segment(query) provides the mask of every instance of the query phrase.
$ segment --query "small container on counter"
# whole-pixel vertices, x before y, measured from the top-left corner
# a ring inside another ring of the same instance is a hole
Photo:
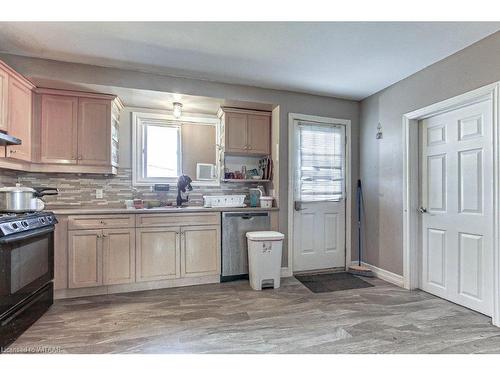
[[[273,204],[274,197],[270,196],[261,196],[260,199],[260,206],[263,208],[272,208]]]

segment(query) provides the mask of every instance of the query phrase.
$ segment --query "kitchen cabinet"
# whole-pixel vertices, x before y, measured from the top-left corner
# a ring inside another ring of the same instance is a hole
[[[227,113],[225,116],[225,136],[226,138],[225,151],[229,153],[231,152],[240,153],[246,153],[247,149],[248,139],[248,130],[247,132],[248,124],[248,119],[246,114],[234,113]]]
[[[7,132],[7,119],[8,97],[8,75],[7,71],[0,66],[0,131]]]
[[[250,114],[247,116],[248,128],[248,145],[247,152],[250,154],[263,155],[267,155],[271,153],[270,144],[271,146],[271,124],[269,115],[260,115]]]
[[[102,230],[80,230],[78,231],[70,231],[68,237],[68,253],[69,275],[69,288],[75,288],[99,286],[103,284],[102,271]]]
[[[124,229],[105,229],[102,231],[103,251],[103,284],[107,285],[122,284],[135,282],[135,229],[122,228]]]
[[[45,172],[98,173],[106,173],[115,174],[118,163],[118,140],[120,111],[123,107],[119,99],[112,95],[39,88],[36,91],[36,117],[40,130],[40,156],[34,160],[39,164],[33,166]]]
[[[42,95],[41,100],[41,163],[50,163],[76,164],[77,160],[77,140],[78,98],[70,96],[52,95]]]
[[[238,109],[223,107],[219,112],[219,117],[221,118],[222,124],[224,143],[224,151],[226,154],[263,156],[271,154],[271,113],[269,112]]]
[[[8,81],[8,110],[7,133],[22,140],[22,145],[7,146],[7,157],[20,160],[27,161],[31,161],[31,149],[32,145],[31,141],[32,129],[32,89],[16,78],[11,76]]]
[[[134,229],[122,228],[124,229],[82,230],[70,230],[68,236],[69,288],[77,288],[130,283],[135,281],[135,233]]]
[[[180,277],[180,271],[179,267],[180,261],[180,227],[160,227],[158,228],[138,228],[136,231],[136,251],[137,273],[137,281],[151,281],[162,280]]]
[[[213,226],[190,226],[182,227],[181,232],[181,277],[195,277],[209,275],[220,275],[220,226]]]
[[[109,101],[90,98],[78,98],[78,161],[80,164],[97,165],[107,165],[111,164],[111,105]]]

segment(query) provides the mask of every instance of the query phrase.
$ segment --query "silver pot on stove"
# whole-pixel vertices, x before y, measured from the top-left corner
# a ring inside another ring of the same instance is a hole
[[[26,212],[40,211],[44,209],[45,204],[40,198],[47,195],[58,195],[58,189],[49,187],[35,187],[33,188],[21,186],[18,182],[15,187],[6,187],[0,188],[0,211],[5,212],[19,213]]]

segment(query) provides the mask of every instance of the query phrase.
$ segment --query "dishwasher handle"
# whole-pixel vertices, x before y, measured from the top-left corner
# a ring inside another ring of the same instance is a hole
[[[228,213],[223,213],[223,217],[236,217],[241,218],[247,220],[251,219],[254,217],[268,217],[270,213],[266,212],[230,212]]]

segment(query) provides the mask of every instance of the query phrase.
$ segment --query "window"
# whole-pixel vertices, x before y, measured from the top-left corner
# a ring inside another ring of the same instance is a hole
[[[345,149],[344,145],[345,133],[345,128],[340,125],[320,125],[313,123],[299,122],[298,134],[299,150],[297,164],[297,172],[298,182],[297,184],[299,200],[304,202],[313,201],[337,201],[343,198],[344,184],[344,179]]]
[[[166,178],[177,178],[181,173],[180,136],[180,126],[162,125],[151,123],[145,123],[142,128],[143,130],[143,146],[142,150],[143,156],[143,179]]]
[[[217,155],[218,125],[220,121],[216,118],[183,118],[181,122],[169,115],[149,113],[141,113],[133,112],[133,157],[132,172],[134,185],[151,185],[155,183],[175,183],[181,174],[187,174],[193,179],[194,185],[218,185],[218,168],[219,164]],[[213,174],[212,178],[196,181],[197,167],[200,165],[212,165]]]

